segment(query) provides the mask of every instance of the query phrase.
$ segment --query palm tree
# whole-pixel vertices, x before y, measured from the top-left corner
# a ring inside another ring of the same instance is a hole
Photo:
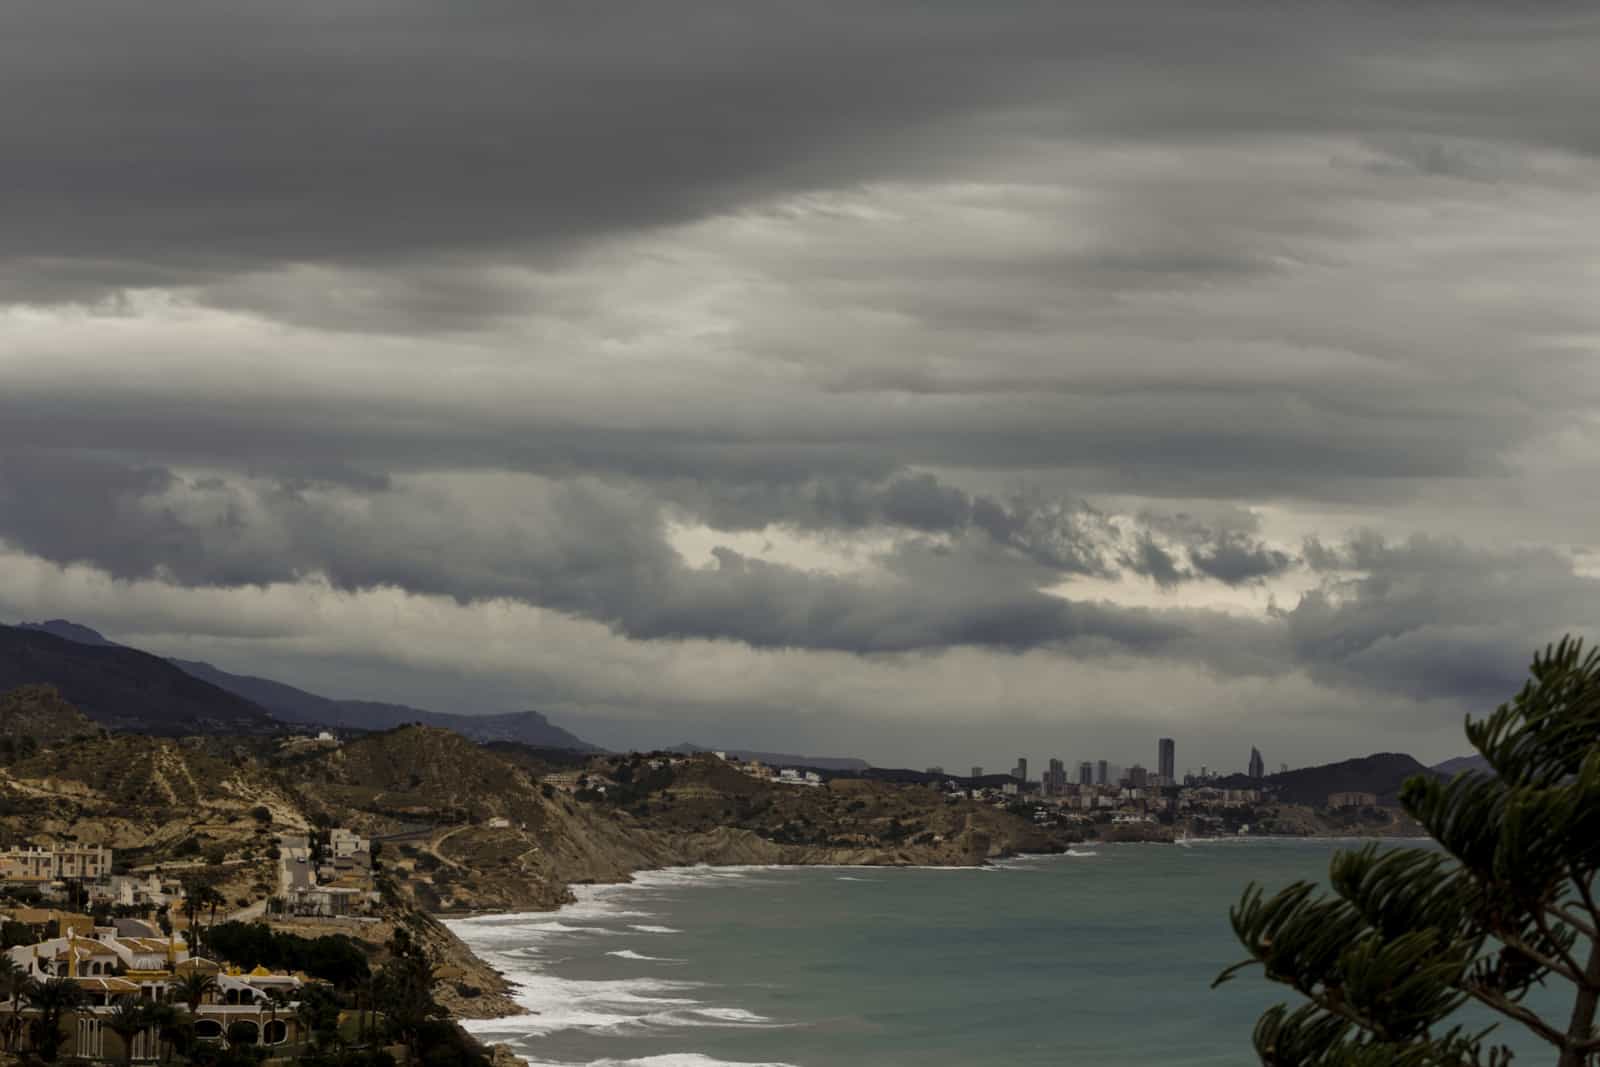
[[[137,997],[126,995],[118,999],[112,1011],[102,1018],[105,1026],[118,1035],[122,1042],[124,1064],[131,1064],[133,1056],[133,1042],[136,1036],[150,1026],[152,1020],[148,1006]]]
[[[34,982],[25,969],[20,966],[8,955],[0,955],[0,994],[10,1001],[11,1011],[3,1026],[5,1048],[14,1049],[22,1028],[22,1004]]]
[[[277,1019],[278,1012],[289,1004],[290,996],[286,991],[276,988],[270,988],[264,991],[264,996],[269,1025]],[[261,1041],[262,1045],[266,1045],[266,1032],[263,1026]]]
[[[146,1010],[150,1025],[156,1029],[158,1037],[163,1047],[163,1060],[170,1062],[173,1050],[173,1046],[184,1016],[170,1003],[156,1002],[147,1005]]]
[[[30,1023],[31,1035],[35,1049],[46,1062],[54,1062],[64,1038],[61,1026],[64,1015],[79,1005],[82,999],[82,992],[74,980],[66,977],[54,977],[42,983],[35,983],[27,994],[30,1006],[39,1013]]]
[[[173,987],[175,993],[180,1000],[186,1004],[191,1015],[196,1014],[200,1005],[210,993],[214,992],[219,987],[215,977],[197,970],[192,970],[178,978]]]

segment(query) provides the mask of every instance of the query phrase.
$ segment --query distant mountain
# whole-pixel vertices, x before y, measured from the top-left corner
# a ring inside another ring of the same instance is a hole
[[[1464,771],[1472,771],[1493,774],[1493,769],[1483,756],[1475,754],[1473,755],[1456,757],[1435,765],[1429,769],[1441,775],[1452,777]]]
[[[855,758],[810,756],[758,751],[744,748],[732,748],[717,750],[686,742],[664,751],[688,755],[717,751],[723,751],[744,760],[754,760],[769,765],[811,768],[822,770],[849,771],[866,771],[871,765],[866,761]]]
[[[435,712],[403,705],[356,700],[336,700],[269,679],[229,673],[203,661],[165,660],[183,673],[259,707],[281,722],[352,730],[379,731],[418,722],[455,731],[477,742],[514,741],[538,747],[597,753],[600,749],[550,722],[537,711],[478,716]],[[17,629],[47,634],[89,647],[125,649],[91,628],[62,618],[40,623],[22,623]]]
[[[1278,798],[1289,803],[1315,805],[1326,804],[1329,794],[1337,792],[1368,792],[1377,795],[1381,803],[1394,803],[1399,789],[1413,775],[1436,773],[1410,756],[1397,753],[1381,753],[1320,766],[1302,768],[1268,776],[1259,782],[1239,773],[1222,779],[1217,783],[1226,788],[1250,788],[1260,785],[1274,788]]]
[[[98,644],[57,635],[55,622],[26,628],[0,625],[0,692],[38,683],[53,685],[64,699],[93,720],[110,728],[162,735],[271,733],[282,728],[264,708],[186,673],[160,657],[109,643],[91,631]]]
[[[512,741],[538,747],[593,752],[600,749],[548,721],[542,713],[531,711],[489,715],[469,715],[436,712],[403,705],[357,700],[342,700],[325,697],[271,679],[228,673],[206,662],[175,660],[170,661],[189,674],[259,704],[284,722],[378,732],[414,722],[449,729],[477,742]]]

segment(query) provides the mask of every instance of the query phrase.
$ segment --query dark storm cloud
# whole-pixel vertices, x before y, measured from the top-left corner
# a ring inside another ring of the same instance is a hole
[[[1191,575],[1179,565],[1178,558],[1158,544],[1149,533],[1139,535],[1132,551],[1123,556],[1123,563],[1134,572],[1148,576],[1163,588],[1172,588]]]
[[[1140,4],[1094,9],[1048,5],[890,4],[759,8],[721,2],[558,9],[549,5],[277,4],[261,8],[172,1],[156,9],[50,1],[9,4],[0,19],[0,123],[7,149],[0,190],[6,277],[24,299],[49,299],[74,290],[163,283],[204,285],[282,264],[368,265],[469,251],[516,254],[689,219],[777,193],[934,172],[1016,137],[1214,136],[1392,129],[1413,137],[1491,137],[1589,152],[1600,146],[1584,99],[1581,39],[1591,16],[1554,7],[1546,14],[1462,6],[1334,10],[1323,6]],[[391,295],[406,326],[454,320],[486,298],[439,278],[424,291],[402,287]],[[1107,259],[1111,272],[1259,270],[1256,258],[1223,253],[1215,242],[1175,260]],[[315,309],[277,306],[270,292],[219,286],[214,295],[295,317]],[[1422,152],[1423,167],[1452,169],[1453,155]],[[1473,57],[1499,47],[1499,63],[1474,66]]]
[[[1168,588],[1185,581],[1207,578],[1232,586],[1250,585],[1282,574],[1297,565],[1296,556],[1268,544],[1258,536],[1259,518],[1243,509],[1225,509],[1217,515],[1203,517],[1184,512],[1170,513],[1143,512],[1139,518],[1146,528],[1123,559],[1126,566]],[[1157,541],[1157,534],[1167,542]]]
[[[1236,585],[1276,576],[1293,566],[1295,560],[1291,555],[1237,533],[1225,533],[1209,546],[1190,549],[1190,559],[1198,570],[1229,585]]]
[[[1416,695],[1453,696],[1475,707],[1491,706],[1512,694],[1525,671],[1530,651],[1569,632],[1592,633],[1600,626],[1600,580],[1576,572],[1570,556],[1549,548],[1481,549],[1457,540],[1417,535],[1398,542],[1366,530],[1332,546],[1314,539],[1306,544],[1306,560],[1330,577],[1283,616],[1295,657],[1326,679],[1342,684],[1375,685]]]
[[[286,583],[317,574],[344,590],[391,587],[466,601],[510,598],[607,623],[619,633],[639,639],[704,638],[737,641],[755,647],[789,647],[869,653],[937,650],[962,644],[1022,650],[1092,637],[1131,647],[1152,647],[1179,637],[1184,627],[1144,613],[1064,601],[1039,591],[1040,568],[967,552],[904,550],[888,562],[899,578],[875,582],[801,570],[717,548],[712,568],[688,567],[665,540],[662,513],[648,496],[581,479],[521,486],[498,481],[478,488],[433,486],[362,493],[329,484],[315,491],[279,482],[236,484],[218,478],[186,481],[167,471],[126,469],[96,457],[47,456],[31,463],[11,460],[0,467],[0,537],[33,554],[61,563],[88,563],[118,578],[161,578],[190,587]],[[918,478],[882,490],[890,511],[907,511],[907,502],[957,498]],[[917,506],[903,516],[909,529],[926,529],[929,512]]]
[[[994,546],[1010,550],[1043,568],[1068,574],[1108,575],[1114,572],[1109,549],[1115,532],[1104,516],[1084,502],[1051,498],[1039,492],[1016,492],[1004,497],[969,493],[925,472],[880,479],[840,476],[793,481],[668,481],[649,486],[692,518],[717,530],[741,531],[780,526],[806,531],[861,531],[881,526],[957,537],[972,532],[986,537]]]
[[[710,566],[689,566],[665,540],[665,505],[636,490],[590,479],[401,483],[384,488],[193,479],[96,456],[37,455],[0,462],[0,540],[48,560],[92,565],[119,579],[152,578],[188,587],[225,588],[323,577],[339,590],[394,588],[469,602],[508,598],[603,623],[619,635],[642,641],[706,639],[757,648],[880,654],[937,652],[962,647],[1014,652],[1045,648],[1076,656],[1130,654],[1200,664],[1220,677],[1279,676],[1299,671],[1337,690],[1453,700],[1480,709],[1512,692],[1533,646],[1600,623],[1600,582],[1576,573],[1571,558],[1549,549],[1486,550],[1421,535],[1398,543],[1366,531],[1337,542],[1308,541],[1304,559],[1324,577],[1320,586],[1265,622],[1194,611],[1138,609],[1042,593],[1054,571],[974,526],[953,542],[924,540],[924,522],[883,559],[883,574],[872,578],[810,571],[717,546]],[[1127,564],[1165,584],[1194,579],[1157,541],[1186,530],[1249,559],[1273,552],[1252,541],[1236,516],[1151,516]],[[919,500],[956,499],[939,486],[911,478]],[[948,526],[969,508],[939,509]],[[882,499],[905,499],[889,486]]]

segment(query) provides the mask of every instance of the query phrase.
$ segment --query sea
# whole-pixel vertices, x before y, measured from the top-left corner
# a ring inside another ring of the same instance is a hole
[[[467,1023],[482,1040],[505,1043],[532,1064],[643,1067],[898,1065],[932,1067],[987,1064],[1104,1067],[1232,1067],[1256,1063],[1250,1045],[1251,1027],[1264,1008],[1293,996],[1253,970],[1214,990],[1211,980],[1243,955],[1228,925],[1228,910],[1252,880],[1272,889],[1303,879],[1325,882],[1331,854],[1355,841],[1243,839],[1175,845],[1103,844],[972,868],[701,867],[640,873],[632,884],[578,887],[579,900],[557,912],[473,917],[448,924],[471,948],[514,981],[525,1015]],[[1537,1046],[1511,1041],[1521,1063]]]

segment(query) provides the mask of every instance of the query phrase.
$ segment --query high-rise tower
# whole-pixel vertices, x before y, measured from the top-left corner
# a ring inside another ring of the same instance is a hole
[[[1176,783],[1175,767],[1175,740],[1170,738],[1161,738],[1158,742],[1158,773],[1166,784]]]
[[[1248,777],[1255,779],[1260,779],[1264,777],[1264,761],[1262,756],[1257,748],[1252,747],[1248,768]]]

